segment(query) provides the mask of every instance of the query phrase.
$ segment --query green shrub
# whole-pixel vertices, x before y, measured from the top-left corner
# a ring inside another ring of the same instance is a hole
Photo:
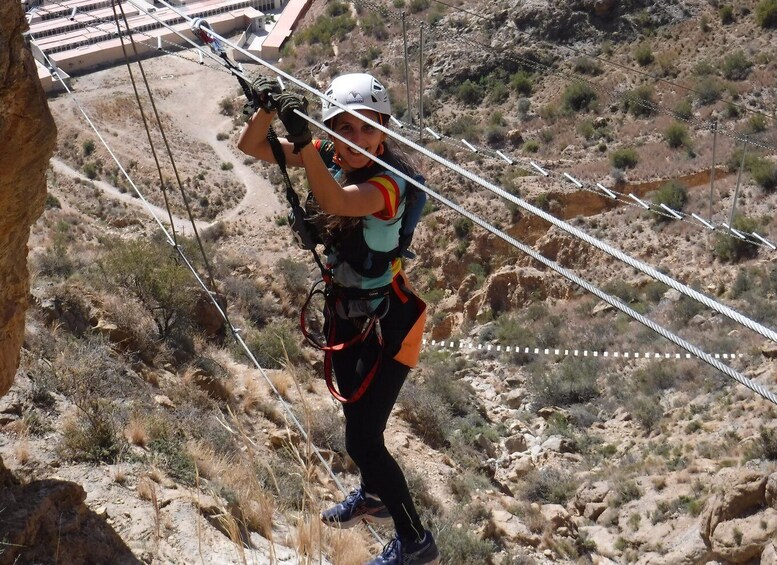
[[[291,320],[284,318],[279,318],[272,321],[248,338],[247,345],[261,366],[268,369],[279,369],[284,367],[286,362],[286,355],[292,364],[299,362],[304,358],[299,342],[297,325]]]
[[[458,217],[454,222],[454,231],[457,238],[462,239],[469,237],[470,234],[474,225],[472,221],[468,218],[462,217]]]
[[[456,92],[456,96],[464,103],[470,105],[478,105],[483,99],[484,94],[483,90],[480,86],[468,79],[459,86]]]
[[[220,170],[228,171],[233,169],[233,163],[231,162],[222,162],[220,168],[222,169]]]
[[[153,318],[161,338],[171,337],[176,330],[182,330],[191,323],[193,309],[196,298],[191,288],[192,278],[188,269],[175,261],[176,256],[170,247],[158,242],[144,240],[116,242],[101,260],[101,268],[106,278],[139,301]]]
[[[575,112],[591,110],[595,108],[597,101],[597,94],[590,85],[580,82],[575,82],[567,87],[562,95],[562,107],[568,112]]]
[[[102,399],[93,399],[79,402],[79,411],[76,419],[69,422],[64,427],[59,449],[64,457],[79,461],[114,463],[126,447],[126,442],[119,430],[114,414],[115,410],[109,401]]]
[[[591,58],[583,56],[573,59],[573,68],[575,72],[595,76],[600,75],[603,71],[601,65],[595,60]]]
[[[410,0],[409,6],[409,10],[411,14],[417,13],[425,10],[429,8],[430,4],[430,0]]]
[[[89,139],[84,141],[82,145],[83,155],[85,156],[89,156],[93,153],[95,148],[95,144],[93,140]]]
[[[551,467],[547,467],[530,473],[526,478],[522,490],[523,498],[531,502],[565,505],[576,492],[578,485],[572,474],[562,469]]]
[[[762,114],[753,114],[748,121],[748,127],[751,133],[761,133],[767,129],[767,124],[766,117]]]
[[[727,25],[733,23],[734,19],[733,11],[733,7],[730,5],[724,5],[720,7],[719,12],[720,21],[722,25]]]
[[[757,6],[755,12],[756,21],[762,28],[777,27],[777,0],[761,0]]]
[[[286,257],[279,259],[276,263],[276,268],[283,278],[289,291],[293,293],[301,293],[306,291],[309,285],[309,269],[306,263],[301,263]]]
[[[360,23],[363,30],[366,34],[380,41],[386,41],[390,36],[385,24],[385,17],[376,11],[369,11],[361,17]],[[369,60],[371,61],[377,58],[380,54],[380,49],[376,46],[372,46],[368,49],[369,55]]]
[[[663,185],[655,194],[653,198],[653,203],[657,205],[663,204],[675,210],[680,211],[683,209],[688,200],[688,194],[686,186],[678,180],[671,180]],[[663,216],[657,214],[656,218],[660,220],[667,219]]]
[[[295,43],[299,44],[306,43],[310,45],[317,44],[327,45],[331,44],[333,40],[342,41],[356,26],[356,22],[348,12],[341,15],[333,17],[320,18],[311,26],[305,29],[295,32],[296,37]]]
[[[527,97],[531,95],[533,87],[531,78],[530,78],[529,74],[524,71],[519,71],[510,76],[510,85],[514,92],[522,96]]]
[[[622,148],[612,152],[609,158],[612,166],[618,169],[628,169],[636,167],[639,160],[636,150],[632,148]]]
[[[777,187],[777,170],[772,162],[764,158],[758,157],[748,162],[748,169],[754,181],[767,191],[771,191]]]
[[[752,258],[757,254],[758,250],[757,246],[742,240],[735,236],[728,234],[725,229],[721,229],[716,235],[713,253],[721,261],[733,263],[745,258]],[[757,227],[756,221],[741,215],[737,215],[734,220],[732,227],[745,233],[752,233]]]
[[[524,152],[531,153],[535,153],[539,151],[540,145],[538,141],[534,140],[528,140],[524,142],[524,143],[522,148]]]
[[[664,131],[664,138],[670,147],[675,149],[683,146],[690,147],[690,141],[687,128],[681,122],[674,122]]]
[[[227,139],[229,138],[229,134],[223,132],[219,132],[216,137],[218,141],[222,141]]]
[[[343,2],[336,1],[328,3],[326,10],[326,14],[330,17],[337,17],[349,13],[349,5]]]
[[[687,98],[682,100],[675,106],[674,111],[678,118],[685,119],[690,119],[693,114],[692,103]]]
[[[655,111],[655,107],[653,97],[653,90],[651,86],[647,85],[643,85],[623,94],[621,101],[623,109],[636,117],[646,117],[652,115]]]
[[[704,77],[697,82],[695,86],[695,90],[697,94],[697,99],[701,105],[708,105],[713,103],[720,99],[724,88],[723,84],[716,78],[710,76],[708,77]]]
[[[752,62],[748,59],[742,50],[739,50],[724,57],[722,68],[723,75],[726,79],[733,80],[744,80],[748,75],[752,66]]]
[[[693,74],[700,77],[708,76],[716,74],[717,71],[714,65],[708,60],[704,59],[699,62],[694,66],[693,70]]]
[[[529,388],[533,395],[538,406],[566,406],[586,402],[599,396],[600,392],[597,382],[599,371],[599,365],[588,358],[578,359],[567,357],[559,365],[548,371],[541,370],[531,376],[529,384]]]
[[[648,431],[652,431],[663,416],[664,412],[659,399],[655,396],[633,395],[627,403],[626,408],[639,424]]]
[[[91,180],[93,180],[97,178],[99,174],[98,168],[96,164],[92,162],[86,162],[82,167],[85,175]]]
[[[468,527],[460,527],[461,521],[460,517],[465,512],[460,507],[452,511],[448,517],[444,518],[442,523],[435,524],[435,540],[440,551],[441,563],[454,563],[458,565],[480,565],[491,562],[493,555],[499,550],[493,540],[483,539]]]
[[[517,110],[518,114],[521,119],[525,119],[531,107],[531,101],[527,98],[523,97],[519,99],[517,105]]]
[[[398,401],[402,409],[402,416],[411,426],[414,431],[432,448],[439,449],[447,444],[452,428],[453,419],[450,410],[443,400],[426,386],[413,380],[406,383],[401,392]]]
[[[640,66],[646,66],[650,64],[654,61],[654,56],[651,48],[649,44],[645,43],[642,43],[636,47],[634,51],[634,55],[635,59]]]

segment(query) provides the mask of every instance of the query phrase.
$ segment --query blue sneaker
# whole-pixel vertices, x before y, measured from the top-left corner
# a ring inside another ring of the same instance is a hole
[[[341,502],[331,508],[321,512],[321,520],[326,524],[332,527],[343,528],[350,528],[362,521],[378,524],[385,524],[393,521],[389,512],[380,499],[370,496],[360,488],[353,491]]]
[[[425,534],[422,540],[415,542],[403,542],[397,536],[393,539],[385,546],[381,555],[370,561],[367,565],[439,565],[439,552],[431,532],[425,529]]]

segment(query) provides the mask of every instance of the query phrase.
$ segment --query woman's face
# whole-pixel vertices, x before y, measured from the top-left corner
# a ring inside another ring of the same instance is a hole
[[[380,145],[385,140],[385,134],[373,126],[348,113],[344,112],[335,117],[332,129],[338,134],[349,141],[365,150],[371,155],[375,155]],[[342,162],[343,170],[355,170],[366,166],[370,163],[371,159],[353,149],[341,140],[333,138],[335,149]],[[380,123],[378,113],[371,110],[357,110],[359,114]]]

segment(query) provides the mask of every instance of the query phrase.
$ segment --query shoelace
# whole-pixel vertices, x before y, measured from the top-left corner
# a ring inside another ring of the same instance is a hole
[[[397,562],[402,563],[404,562],[399,560],[402,554],[401,549],[401,545],[400,540],[396,537],[394,537],[385,545],[381,557],[385,560],[397,560]]]
[[[351,491],[344,501],[345,505],[351,505],[363,497],[362,493],[360,489],[355,490]]]

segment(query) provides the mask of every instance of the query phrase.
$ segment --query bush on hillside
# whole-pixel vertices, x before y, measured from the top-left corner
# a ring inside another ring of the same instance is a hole
[[[693,110],[691,101],[686,98],[682,100],[675,106],[674,111],[678,118],[685,119],[691,118],[693,114]]]
[[[727,262],[735,263],[743,259],[755,257],[758,251],[758,247],[751,243],[744,241],[737,237],[729,234],[724,230],[716,233],[715,243],[713,249],[713,255],[722,261]],[[737,215],[734,220],[732,227],[745,233],[750,233],[756,230],[757,226],[756,221],[741,215]]]
[[[639,160],[636,150],[632,148],[622,148],[612,152],[609,157],[611,165],[617,169],[625,170],[626,169],[635,168]]]
[[[720,99],[724,89],[724,85],[717,79],[711,76],[706,76],[699,80],[695,85],[695,89],[699,103],[703,105],[708,105],[713,103]]]
[[[299,342],[297,327],[293,321],[285,318],[279,318],[269,322],[266,326],[249,336],[247,344],[260,366],[270,369],[282,369],[286,364],[286,356],[292,364],[299,362],[304,358]]]
[[[623,110],[629,112],[636,117],[646,117],[652,115],[655,111],[655,104],[653,98],[654,93],[652,87],[648,85],[643,85],[627,92],[622,95],[622,104]]]
[[[635,59],[640,66],[646,66],[650,64],[654,61],[654,56],[651,47],[646,43],[642,43],[635,48],[634,55]]]
[[[720,21],[722,25],[727,25],[733,23],[734,19],[733,10],[733,6],[729,5],[724,5],[720,7],[719,12]]]
[[[574,59],[573,64],[574,72],[595,76],[600,75],[603,71],[601,65],[595,60],[589,57],[581,56]]]
[[[762,28],[777,27],[777,0],[761,0],[757,6],[755,12],[756,21]]]
[[[196,298],[191,288],[192,278],[188,269],[175,261],[171,248],[161,243],[143,240],[124,242],[116,242],[103,258],[101,262],[102,271],[109,282],[116,285],[139,301],[152,316],[161,338],[171,337],[174,333],[187,327],[192,321],[192,313]]]
[[[739,50],[726,56],[724,59],[721,67],[723,75],[726,79],[733,80],[744,80],[748,75],[752,66],[752,62],[748,59],[742,50]]]
[[[579,82],[575,82],[566,88],[562,96],[562,106],[566,111],[571,112],[587,111],[595,109],[598,96],[591,86],[585,83]]]
[[[671,180],[663,185],[655,194],[653,198],[653,203],[657,205],[663,204],[673,209],[678,211],[682,210],[688,200],[688,194],[687,189],[684,184],[676,180]],[[657,221],[667,220],[664,216],[656,215]]]
[[[587,402],[599,396],[600,392],[597,382],[599,371],[599,365],[588,359],[577,359],[568,357],[554,368],[548,370],[541,368],[530,377],[529,388],[533,394],[536,406],[568,406]]]
[[[664,138],[670,147],[675,149],[683,146],[690,147],[690,141],[687,129],[681,122],[674,122],[664,131]]]
[[[526,97],[531,95],[533,88],[531,77],[524,71],[519,71],[510,76],[510,86],[515,93]]]
[[[477,84],[468,79],[460,85],[456,91],[456,95],[463,103],[474,106],[478,104],[483,100],[484,94],[483,89]]]

